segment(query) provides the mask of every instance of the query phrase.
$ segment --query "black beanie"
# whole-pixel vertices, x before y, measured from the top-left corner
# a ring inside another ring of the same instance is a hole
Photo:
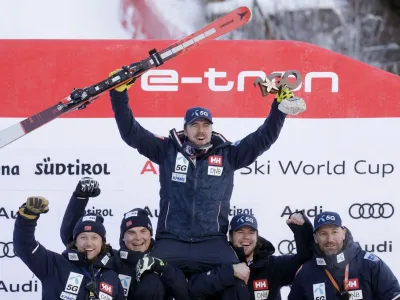
[[[151,221],[146,210],[140,208],[136,208],[124,214],[124,218],[122,219],[120,228],[120,232],[121,240],[123,237],[125,232],[131,228],[138,227],[143,227],[147,228],[150,232],[151,236],[153,235],[153,230],[152,226]]]
[[[73,239],[75,240],[78,235],[83,232],[94,232],[98,234],[102,237],[103,241],[105,239],[106,231],[104,225],[103,226],[104,218],[100,215],[99,215],[91,213],[92,214],[87,214],[79,219],[79,220],[76,224],[73,230]]]

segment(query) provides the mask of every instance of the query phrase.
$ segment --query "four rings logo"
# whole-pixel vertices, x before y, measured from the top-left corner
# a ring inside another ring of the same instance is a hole
[[[282,240],[278,245],[278,250],[280,254],[285,255],[292,254],[296,254],[296,244],[294,240],[290,241],[291,240]]]
[[[362,204],[356,203],[352,205],[351,205],[349,209],[349,215],[354,219],[368,219],[372,218],[373,219],[377,219],[382,218],[387,219],[393,216],[394,212],[394,208],[392,204],[388,203],[371,203],[373,204],[367,203]]]
[[[15,250],[14,252],[13,242],[9,242],[5,243],[6,242],[0,242],[0,258],[12,258],[16,257]]]

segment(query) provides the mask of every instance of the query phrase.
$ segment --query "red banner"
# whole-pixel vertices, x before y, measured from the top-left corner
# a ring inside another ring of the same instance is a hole
[[[325,49],[301,42],[285,41],[212,41],[206,45],[180,57],[175,58],[156,69],[150,71],[142,76],[129,91],[132,109],[137,117],[182,117],[188,107],[198,105],[208,107],[213,113],[213,117],[266,117],[273,95],[263,98],[259,89],[252,86],[256,77],[262,77],[276,71],[297,70],[302,74],[302,86],[295,93],[307,101],[307,111],[298,117],[305,118],[355,118],[400,117],[400,77]],[[154,48],[160,50],[173,42],[171,41],[95,40],[2,40],[0,49],[2,98],[0,102],[0,117],[26,117],[53,105],[66,96],[75,88],[81,88],[105,79],[111,71],[147,57],[148,51]],[[98,99],[85,110],[71,113],[66,116],[80,118],[95,117],[100,118],[113,116],[108,93]]]

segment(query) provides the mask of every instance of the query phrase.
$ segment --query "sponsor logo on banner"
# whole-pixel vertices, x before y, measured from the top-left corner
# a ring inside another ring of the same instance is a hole
[[[2,280],[0,280],[0,294],[4,292],[12,293],[23,292],[29,293],[32,292],[38,292],[38,281],[36,280],[31,280],[27,282],[23,283],[14,283]]]
[[[367,244],[364,246],[364,250],[368,252],[376,252],[381,253],[392,252],[393,250],[393,248],[392,241],[384,241],[383,243],[375,244]]]
[[[171,180],[174,181],[184,183],[186,182],[186,174],[174,173],[173,171]]]
[[[110,216],[110,217],[114,216],[111,208],[102,209],[96,208],[94,206],[90,209],[88,209],[87,208],[86,213],[89,213],[87,214],[93,213],[97,215],[100,215],[104,217]]]
[[[306,209],[302,209],[296,208],[294,209],[289,206],[285,206],[280,216],[281,217],[289,216],[293,213],[299,212],[303,212],[305,214],[309,217],[314,217],[323,212],[323,207],[321,206],[315,206],[312,208]]]
[[[113,291],[112,293],[113,288],[112,285],[102,282],[100,284],[100,291],[102,291],[108,294],[112,295]]]
[[[253,208],[239,208],[235,206],[232,206],[229,211],[229,215],[230,217],[242,214],[254,215],[253,210]],[[159,209],[157,208],[150,208],[149,206],[145,206],[144,208],[148,213],[150,218],[156,217],[157,219],[159,216]]]
[[[313,292],[314,300],[326,300],[326,294],[325,287],[325,283],[316,283],[318,284],[313,284]]]
[[[16,176],[20,175],[20,169],[19,165],[0,165],[0,176]]]
[[[107,294],[103,292],[99,292],[99,300],[113,300],[113,297],[109,295],[107,295]]]
[[[175,172],[182,173],[187,173],[189,165],[189,161],[186,159],[182,153],[178,152],[177,154],[175,166]]]
[[[77,295],[79,291],[79,289],[83,279],[83,275],[78,273],[72,272],[70,272],[68,279],[66,284],[65,291],[69,293],[75,294]]]
[[[223,163],[222,158],[222,156],[218,155],[213,155],[208,157],[208,164],[214,166],[222,167]]]
[[[353,203],[349,208],[349,214],[351,218],[356,219],[386,219],[391,218],[394,214],[395,210],[394,206],[390,203],[362,203],[364,204],[357,203]]]
[[[119,278],[124,291],[124,296],[127,297],[128,295],[129,290],[132,278],[129,276],[121,274],[118,274]]]
[[[35,175],[111,175],[110,169],[107,163],[98,163],[94,164],[86,163],[81,162],[80,159],[76,159],[75,162],[71,163],[52,162],[50,157],[48,157],[43,159],[43,163],[37,163],[36,166]]]
[[[190,77],[181,76],[177,71],[172,69],[158,70],[150,70],[141,76],[141,86],[144,91],[153,92],[158,92],[162,91],[175,92],[179,91],[179,87],[187,82],[203,85],[203,80],[206,81],[209,90],[216,92],[228,92],[234,90],[238,92],[242,92],[245,91],[245,80],[248,78],[252,79],[260,77],[265,78],[268,74],[260,70],[241,71],[237,74],[234,74],[236,80],[229,80],[224,84],[216,84],[220,81],[227,78],[227,72],[222,70],[217,70],[214,68],[209,67],[207,71],[203,72],[200,76]],[[313,80],[317,79],[319,80],[324,78],[332,84],[330,89],[332,93],[338,93],[339,89],[339,76],[334,72],[308,72],[301,75],[304,77],[304,91],[310,93],[312,92],[312,84]],[[271,73],[278,73],[283,74],[283,72],[271,71]],[[293,90],[297,91],[301,88],[302,84],[297,88]],[[156,82],[153,77],[158,77]]]
[[[13,246],[13,242],[0,242],[0,258],[12,258],[16,257],[16,254]]]
[[[297,253],[296,248],[296,244],[294,240],[282,240],[278,245],[278,250],[280,254],[284,255],[291,254],[295,254]]]
[[[18,210],[10,210],[4,207],[0,207],[0,221],[2,217],[3,218],[12,220],[15,219],[16,219]]]

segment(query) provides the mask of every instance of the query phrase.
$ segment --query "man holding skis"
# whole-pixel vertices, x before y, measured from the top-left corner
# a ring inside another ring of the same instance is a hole
[[[287,114],[296,114],[305,110],[304,100],[298,98],[286,87],[281,88],[276,95],[268,117],[258,129],[234,144],[225,139],[222,135],[213,131],[212,112],[202,107],[190,107],[185,114],[183,130],[179,131],[172,129],[168,137],[160,138],[142,127],[134,117],[129,105],[128,89],[134,82],[130,82],[110,91],[112,107],[121,137],[128,144],[160,167],[160,212],[156,234],[156,242],[150,254],[182,269],[188,277],[195,273],[206,272],[219,264],[239,263],[238,258],[226,239],[229,223],[228,216],[233,185],[234,172],[253,163],[257,158],[271,147],[278,138]],[[147,266],[141,266],[141,270],[145,271]]]

